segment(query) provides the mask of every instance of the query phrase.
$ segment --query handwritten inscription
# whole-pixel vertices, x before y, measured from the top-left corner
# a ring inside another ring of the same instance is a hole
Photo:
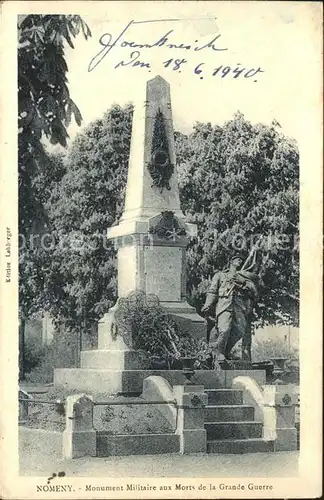
[[[223,78],[244,79],[253,79],[255,82],[257,75],[265,71],[259,66],[254,68],[246,67],[239,62],[234,66],[223,64],[210,67],[210,56],[208,65],[203,59],[199,64],[190,62],[190,53],[197,52],[203,54],[210,54],[227,51],[229,50],[221,44],[221,34],[211,35],[207,42],[201,43],[197,39],[190,43],[177,40],[175,30],[171,29],[164,34],[157,36],[155,40],[139,43],[134,40],[130,40],[132,26],[151,23],[161,23],[161,20],[139,21],[131,20],[115,38],[110,32],[100,36],[99,43],[101,47],[99,51],[91,60],[88,67],[89,72],[93,71],[114,49],[131,49],[124,57],[114,65],[115,70],[125,67],[137,68],[151,71],[151,62],[142,54],[140,50],[157,50],[161,48],[167,49],[177,55],[161,62],[161,65],[172,71],[181,73],[183,69],[187,69],[194,75],[202,79],[206,76]],[[180,53],[186,53],[187,59],[183,57],[176,57]]]
[[[144,62],[140,60],[139,59],[140,55],[140,51],[134,51],[130,54],[130,58],[127,60],[123,60],[118,63],[115,67],[115,69],[122,67],[128,66],[146,68],[151,68],[151,66],[149,62]]]

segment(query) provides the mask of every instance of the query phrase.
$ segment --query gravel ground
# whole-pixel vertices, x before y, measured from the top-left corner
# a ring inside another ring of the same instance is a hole
[[[298,475],[298,462],[299,452],[261,453],[241,455],[186,455],[182,456],[177,454],[165,455],[94,458],[86,458],[70,460],[65,460],[49,453],[44,449],[20,446],[19,454],[20,462],[20,474],[31,476],[49,476],[55,471],[65,471],[67,476],[106,477],[293,477]],[[170,432],[168,425],[156,408],[126,406],[116,407],[99,407],[94,419],[96,428],[109,430],[113,433]],[[46,429],[63,431],[64,427],[65,417],[57,413],[52,405],[33,405],[27,426]],[[50,387],[43,394],[33,394],[34,398],[54,401],[58,399],[64,400],[68,394],[80,391],[67,391]],[[92,395],[95,400],[117,399],[118,397],[102,393],[97,393]]]
[[[56,459],[45,454],[41,457],[30,452],[26,453],[21,449],[20,456],[20,474],[31,476],[49,476],[55,471],[64,471],[67,476],[84,477],[294,477],[298,476],[298,452],[261,453],[241,455],[208,455],[202,454],[181,456],[177,454],[98,458],[85,458],[70,460]]]

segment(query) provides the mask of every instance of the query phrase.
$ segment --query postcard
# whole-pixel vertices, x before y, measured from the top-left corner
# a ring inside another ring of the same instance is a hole
[[[318,498],[322,492],[322,337],[321,333],[323,152],[322,147],[322,4],[315,2],[177,1],[36,1],[24,2],[7,0],[1,4],[1,340],[1,495],[3,499],[216,498]]]

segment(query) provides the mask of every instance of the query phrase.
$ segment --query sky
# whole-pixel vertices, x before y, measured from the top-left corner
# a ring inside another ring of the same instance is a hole
[[[303,102],[315,105],[319,97],[310,98],[308,81],[317,55],[312,34],[314,30],[314,14],[309,3],[281,2],[217,3],[191,2],[186,4],[184,10],[182,2],[151,3],[119,2],[119,9],[104,9],[81,14],[93,34],[87,41],[81,36],[76,37],[74,49],[66,48],[66,59],[69,69],[68,76],[70,93],[83,115],[82,127],[100,116],[114,103],[124,104],[144,101],[145,82],[158,74],[170,82],[174,128],[188,134],[196,121],[208,121],[216,125],[230,119],[238,109],[252,122],[269,124],[275,119],[280,123],[283,133],[297,139],[303,132]],[[105,45],[114,42],[131,20],[136,21],[152,21],[139,24],[132,24],[95,68],[88,72],[90,62],[104,47],[99,42],[100,36]],[[165,45],[148,48],[133,47],[129,43],[153,45],[162,39]],[[72,139],[80,128],[73,122],[68,131]],[[191,46],[191,49],[169,48],[167,44]],[[130,61],[142,61],[151,67],[134,66]],[[186,59],[178,68],[174,63],[175,59]],[[231,68],[225,76],[220,72],[225,66]],[[235,78],[235,69],[247,68]],[[255,76],[249,76],[259,69]],[[221,66],[217,73],[212,74]]]

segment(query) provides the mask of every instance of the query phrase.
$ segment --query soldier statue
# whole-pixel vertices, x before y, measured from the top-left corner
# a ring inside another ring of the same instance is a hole
[[[215,320],[215,324],[210,333],[209,343],[212,349],[213,355],[215,361],[239,359],[231,354],[233,348],[242,338],[242,360],[251,361],[251,315],[258,298],[258,291],[259,277],[255,270],[255,255],[250,255],[247,259],[244,264],[242,254],[235,254],[231,259],[229,268],[222,271],[218,271],[214,276],[207,294],[206,301],[202,309],[202,314],[206,315],[214,316]],[[251,264],[251,256],[253,261]]]

